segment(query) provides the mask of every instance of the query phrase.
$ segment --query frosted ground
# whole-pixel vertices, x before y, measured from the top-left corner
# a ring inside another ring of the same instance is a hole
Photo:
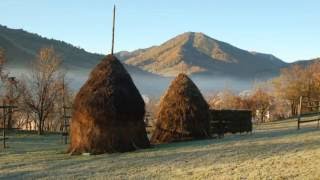
[[[0,179],[32,179],[36,178],[51,179],[79,179],[83,178],[106,179],[220,179],[318,179],[320,175],[320,132],[314,124],[304,125],[301,130],[297,131],[295,121],[286,121],[281,123],[270,123],[256,126],[253,135],[228,135],[223,139],[216,139],[160,145],[153,148],[129,153],[119,154],[91,156],[70,156],[64,153],[67,148],[61,141],[61,136],[52,134],[40,137],[36,135],[22,133],[10,137],[9,149],[0,151]]]

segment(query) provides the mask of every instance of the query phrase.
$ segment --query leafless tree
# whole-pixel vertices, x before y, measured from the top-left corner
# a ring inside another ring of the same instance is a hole
[[[72,112],[71,112],[73,104],[73,100],[75,96],[75,95],[71,89],[69,88],[68,83],[64,78],[63,80],[59,82],[61,84],[58,86],[62,86],[61,92],[56,100],[54,104],[54,113],[52,113],[50,117],[46,123],[45,124],[45,129],[51,131],[61,131],[65,128],[64,125],[65,123],[69,123],[64,121],[70,119],[65,119],[64,116],[70,116]]]
[[[42,48],[39,52],[36,60],[32,67],[32,69],[26,79],[22,84],[20,89],[23,93],[23,102],[25,105],[35,116],[38,129],[38,134],[43,134],[45,122],[49,117],[54,110],[55,105],[62,90],[61,81],[65,75],[61,69],[61,58],[57,54],[53,48]]]
[[[209,100],[209,104],[211,108],[216,109],[231,109],[235,110],[244,109],[251,109],[251,104],[250,99],[241,96],[229,89],[226,89],[224,90],[211,95]]]
[[[267,90],[267,89],[262,86],[257,86],[253,91],[250,97],[252,104],[252,108],[251,108],[256,117],[259,122],[265,122],[267,117],[266,117],[269,111],[270,114],[272,103],[273,105],[273,99],[274,99]]]
[[[9,71],[6,71],[5,66],[6,62],[6,58],[4,49],[0,48],[0,70],[1,90],[1,103],[5,103],[9,105],[13,105],[17,100],[19,98],[19,94],[17,88],[17,82],[15,78],[16,77],[9,77]],[[8,114],[7,125],[6,125],[8,129],[11,129],[13,125],[13,119],[12,117],[13,113],[13,109],[11,108],[8,109]]]
[[[5,53],[4,49],[0,48],[0,70],[1,80],[2,78],[3,73],[4,75],[4,67],[6,60]]]
[[[0,79],[2,84],[1,85],[2,89],[4,86],[4,85],[8,78],[8,74],[9,74],[5,69],[6,60],[5,51],[4,49],[0,48]]]
[[[296,65],[286,68],[282,70],[280,76],[273,80],[273,85],[276,97],[290,102],[291,115],[297,115],[298,110],[299,98],[301,96],[307,97],[310,100],[315,99],[319,99],[320,95],[320,73],[319,75],[320,67],[320,63],[316,62],[309,65],[305,67],[303,66]]]

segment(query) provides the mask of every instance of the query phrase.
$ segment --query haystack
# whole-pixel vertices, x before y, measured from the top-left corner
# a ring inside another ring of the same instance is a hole
[[[144,102],[139,92],[133,82],[130,76],[118,59],[110,54],[103,59],[101,63],[97,65],[91,73],[89,78],[77,95],[74,102],[74,110],[71,123],[71,143],[69,149],[69,153],[74,154],[88,153],[95,154],[132,151],[141,148],[146,148],[150,146],[146,131],[144,122],[145,106]]]
[[[157,120],[155,129],[150,142],[157,144],[158,143],[166,143],[176,141],[180,141],[194,139],[202,139],[210,137],[209,128],[210,114],[209,107],[207,103],[196,86],[188,76],[184,74],[179,74],[177,78],[172,82],[169,88],[166,93],[161,100],[157,117]]]

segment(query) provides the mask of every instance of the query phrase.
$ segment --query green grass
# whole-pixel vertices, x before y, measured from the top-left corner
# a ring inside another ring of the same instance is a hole
[[[54,134],[40,136],[28,133],[10,134],[7,150],[0,149],[0,179],[32,179],[36,178],[49,179],[80,179],[84,178],[105,179],[216,179],[318,179],[320,175],[320,133],[315,124],[303,124],[301,130],[296,131],[296,121],[283,121],[255,126],[253,135],[228,135],[223,139],[217,139],[176,143],[161,145],[152,148],[129,153],[108,154],[93,156],[70,156],[65,153],[67,146],[63,145],[60,135]]]

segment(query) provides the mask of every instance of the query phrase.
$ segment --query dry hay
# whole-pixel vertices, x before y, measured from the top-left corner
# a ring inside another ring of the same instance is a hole
[[[150,146],[146,131],[144,122],[145,106],[143,99],[128,73],[118,59],[110,54],[103,59],[101,63],[97,65],[91,73],[89,78],[77,94],[74,104],[74,110],[71,125],[71,143],[68,151],[72,154],[90,153],[95,154],[133,151],[139,148],[146,148]]]
[[[166,143],[175,141],[179,141],[193,139],[202,139],[210,137],[210,130],[209,126],[210,120],[210,114],[208,105],[199,90],[196,86],[188,76],[184,74],[179,74],[177,78],[172,82],[169,88],[164,96],[161,100],[158,113],[157,118],[156,126],[153,134],[151,140],[152,143]]]

